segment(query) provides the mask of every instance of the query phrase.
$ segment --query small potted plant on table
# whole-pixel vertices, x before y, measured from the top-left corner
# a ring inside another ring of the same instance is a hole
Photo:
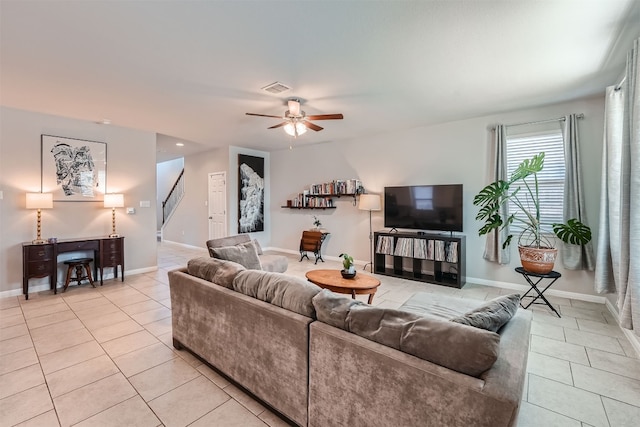
[[[339,254],[339,257],[343,258],[343,265],[344,269],[340,271],[343,278],[351,279],[356,276],[356,272],[353,257],[352,257],[346,253]]]
[[[525,159],[512,174],[508,181],[498,180],[486,186],[475,196],[473,204],[481,208],[475,219],[486,221],[479,231],[479,235],[484,235],[493,230],[501,230],[510,225],[516,223],[522,227],[518,242],[521,261],[524,270],[534,273],[546,274],[552,271],[557,254],[557,250],[549,238],[550,230],[544,230],[540,218],[540,209],[541,203],[537,174],[543,170],[545,153],[541,152],[530,159]],[[589,227],[574,218],[568,220],[566,224],[560,223],[546,224],[551,226],[554,234],[565,243],[584,245],[591,240],[591,231]],[[500,212],[503,205],[511,200],[517,209],[504,219]],[[509,234],[502,245],[503,249],[509,246],[514,234]]]

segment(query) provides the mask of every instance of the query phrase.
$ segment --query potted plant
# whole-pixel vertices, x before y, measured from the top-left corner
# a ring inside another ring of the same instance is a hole
[[[356,272],[353,257],[352,257],[346,253],[343,253],[338,256],[343,258],[343,265],[344,269],[340,271],[344,278],[355,278]]]
[[[314,215],[313,218],[314,219],[313,224],[315,228],[315,229],[320,230],[322,225],[321,221]]]
[[[520,256],[523,268],[528,271],[534,273],[546,274],[553,270],[553,266],[557,255],[557,250],[549,238],[550,230],[544,227],[550,225],[555,235],[565,243],[583,245],[591,241],[591,232],[590,228],[576,219],[570,219],[565,223],[542,224],[540,220],[540,196],[537,174],[543,170],[545,153],[541,152],[530,159],[525,159],[512,174],[508,181],[498,180],[484,187],[474,198],[473,204],[481,208],[475,219],[484,221],[484,225],[479,229],[479,236],[485,235],[493,230],[501,230],[512,224],[516,224],[523,228],[518,240]],[[503,205],[510,201],[517,207],[517,212],[510,212],[508,218],[503,218],[500,212]],[[503,249],[510,245],[513,235],[509,233],[502,245]]]

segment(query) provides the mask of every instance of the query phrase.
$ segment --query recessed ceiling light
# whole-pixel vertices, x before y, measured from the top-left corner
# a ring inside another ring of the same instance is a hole
[[[179,142],[175,144],[177,145],[175,146],[182,147],[184,146],[184,143]]]
[[[105,119],[107,118],[103,119],[102,119],[101,123],[106,125],[110,125],[111,124],[111,120],[109,119]]]

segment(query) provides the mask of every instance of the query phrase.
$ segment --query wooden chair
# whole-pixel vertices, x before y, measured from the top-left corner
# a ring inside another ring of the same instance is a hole
[[[303,231],[302,237],[300,243],[300,252],[301,256],[300,263],[305,256],[308,260],[307,250],[313,252],[315,256],[315,264],[317,264],[318,260],[324,262],[321,254],[321,250],[322,244],[325,238],[328,233],[324,233],[320,231]]]

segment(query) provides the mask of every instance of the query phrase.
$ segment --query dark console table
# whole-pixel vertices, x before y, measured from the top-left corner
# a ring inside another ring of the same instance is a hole
[[[80,238],[76,239],[61,239],[54,243],[36,244],[28,242],[22,244],[23,252],[23,293],[28,300],[28,291],[29,279],[49,277],[51,287],[57,294],[57,258],[59,254],[80,251],[94,251],[94,277],[98,278],[98,269],[100,273],[100,284],[103,285],[103,271],[105,267],[114,267],[114,278],[118,277],[118,266],[120,266],[121,274],[121,280],[124,281],[124,236],[112,238],[106,237]]]

